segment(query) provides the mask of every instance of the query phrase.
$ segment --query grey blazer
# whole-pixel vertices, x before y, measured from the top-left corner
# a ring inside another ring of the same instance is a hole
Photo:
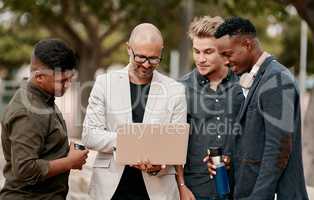
[[[305,184],[302,161],[300,104],[299,93],[295,81],[289,70],[278,62],[272,57],[268,57],[261,66],[257,74],[253,84],[241,109],[238,119],[241,125],[241,134],[236,137],[236,153],[234,162],[235,178],[235,184],[234,199],[245,200],[272,200],[277,192],[277,200],[308,200]]]

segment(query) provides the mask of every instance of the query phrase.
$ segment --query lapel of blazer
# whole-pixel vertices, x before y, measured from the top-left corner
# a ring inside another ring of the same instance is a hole
[[[125,119],[127,123],[131,123],[132,121],[132,109],[131,104],[130,85],[128,72],[129,64],[128,66],[122,69],[119,73],[119,82],[113,82],[111,83],[115,86],[113,87],[114,89],[116,85],[119,89],[117,90],[112,92],[116,92],[119,93],[118,98],[116,102],[120,104],[121,102],[123,106],[124,105],[127,105],[125,106],[127,114],[126,115],[126,119]],[[120,88],[119,86],[120,84]]]
[[[149,123],[151,119],[150,119],[152,112],[153,114],[154,108],[155,106],[158,101],[158,94],[159,96],[161,91],[161,87],[162,81],[161,83],[159,72],[156,71],[156,69],[153,73],[153,77],[152,79],[150,88],[148,96],[144,114],[143,123]]]
[[[249,90],[249,92],[246,99],[245,98],[244,104],[241,108],[240,114],[239,117],[239,121],[241,121],[246,111],[250,101],[256,89],[260,82],[265,71],[267,66],[274,60],[274,57],[270,56],[264,61],[259,70],[254,81],[252,86]]]

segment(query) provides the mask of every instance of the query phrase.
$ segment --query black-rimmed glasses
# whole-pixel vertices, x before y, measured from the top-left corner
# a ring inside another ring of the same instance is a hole
[[[140,64],[142,64],[146,62],[147,61],[152,65],[156,65],[160,64],[160,63],[162,59],[162,53],[161,51],[161,56],[159,57],[154,56],[148,57],[143,55],[135,54],[132,48],[130,48],[132,52],[135,63],[136,62]]]

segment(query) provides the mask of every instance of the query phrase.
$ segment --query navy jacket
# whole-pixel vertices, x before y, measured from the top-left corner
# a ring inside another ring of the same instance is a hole
[[[238,200],[272,200],[277,192],[277,200],[308,200],[304,178],[302,159],[301,136],[301,118],[299,93],[294,79],[288,69],[276,61],[273,57],[269,57],[264,62],[258,72],[246,99],[241,109],[238,119],[241,125],[241,134],[236,137],[236,153],[234,162],[235,172],[235,185],[234,198]]]

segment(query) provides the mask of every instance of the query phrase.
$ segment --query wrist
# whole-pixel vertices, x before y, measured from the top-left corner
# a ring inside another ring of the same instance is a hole
[[[186,188],[186,186],[184,182],[180,183],[178,183],[178,189],[180,193],[183,192],[185,192]]]
[[[72,163],[73,163],[69,157],[65,157],[64,159],[65,167],[66,171],[70,171],[73,167]]]
[[[179,188],[185,187],[186,186],[184,182],[185,181],[181,182],[178,182],[177,184]]]
[[[179,189],[185,186],[185,182],[183,174],[179,173],[177,173],[176,176],[176,181],[179,188]]]

